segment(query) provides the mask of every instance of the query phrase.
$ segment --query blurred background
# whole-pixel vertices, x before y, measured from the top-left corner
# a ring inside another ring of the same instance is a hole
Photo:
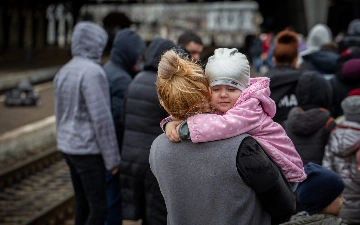
[[[270,0],[236,1],[176,0],[144,0],[140,1],[130,0],[107,1],[103,0],[76,0],[72,1],[56,0],[2,0],[0,4],[0,72],[21,69],[18,67],[37,67],[62,63],[68,61],[72,29],[76,22],[84,20],[94,21],[105,27],[109,34],[109,44],[117,30],[126,27],[134,28],[148,43],[156,36],[161,36],[175,41],[179,34],[188,29],[196,30],[203,40],[205,46],[228,46],[244,48],[246,36],[258,32],[271,32],[275,33],[287,27],[291,27],[296,31],[306,36],[310,28],[317,23],[323,23],[329,26],[335,36],[345,33],[350,20],[360,17],[360,1],[356,0]]]
[[[113,38],[118,30],[129,27],[134,30],[148,43],[158,36],[172,40],[176,43],[179,36],[186,30],[194,30],[201,38],[205,48],[200,57],[203,64],[217,47],[234,47],[248,55],[250,39],[258,34],[273,36],[285,28],[292,29],[305,39],[313,25],[320,23],[326,24],[331,30],[335,43],[346,34],[350,21],[360,18],[360,0],[260,0],[226,1],[188,0],[76,0],[71,1],[59,0],[0,0],[0,224],[42,224],[44,212],[55,215],[47,206],[51,206],[56,211],[57,219],[53,216],[48,224],[61,224],[65,223],[53,221],[70,221],[65,224],[69,225],[73,224],[73,195],[67,167],[56,149],[56,130],[54,112],[54,91],[52,81],[58,69],[71,59],[71,38],[74,25],[80,21],[93,21],[105,28],[110,37],[101,63],[108,61]],[[31,95],[29,105],[19,104],[15,107],[5,105],[6,94],[18,86]],[[52,158],[40,161],[35,165],[28,166],[20,173],[20,166],[35,161],[34,157],[41,158],[46,153]],[[50,168],[45,177],[43,172],[33,176],[29,176],[44,167]],[[44,201],[41,196],[51,196],[50,192],[59,194]],[[126,225],[137,224],[127,220]],[[48,194],[35,194],[46,190]],[[52,185],[49,189],[45,184]]]

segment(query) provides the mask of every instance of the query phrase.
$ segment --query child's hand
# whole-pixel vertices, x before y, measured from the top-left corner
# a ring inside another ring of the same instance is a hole
[[[178,126],[183,122],[180,120],[176,120],[178,121],[172,121],[167,123],[165,129],[165,133],[168,139],[173,142],[180,142],[180,139],[178,133]]]

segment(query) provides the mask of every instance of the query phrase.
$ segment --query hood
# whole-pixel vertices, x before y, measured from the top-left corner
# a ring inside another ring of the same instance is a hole
[[[312,53],[303,57],[304,60],[306,60],[310,61],[315,68],[320,72],[323,74],[334,74],[336,70],[337,66],[337,60],[338,60],[340,56],[337,52],[324,50],[320,50],[320,51]]]
[[[298,106],[305,110],[313,108],[329,108],[332,100],[332,89],[329,82],[320,74],[314,71],[306,71],[299,78],[295,93],[298,102]]]
[[[308,224],[317,225],[323,225],[327,224],[338,225],[343,224],[341,219],[333,215],[327,214],[319,214],[321,213],[314,214],[310,216],[306,211],[302,211],[298,213],[294,215],[293,215],[289,221],[281,224],[282,225],[310,225]]]
[[[358,138],[360,134],[360,124],[356,122],[350,121],[345,121],[336,126],[329,138],[328,144],[327,148],[337,156],[342,157],[347,157],[353,154],[354,154],[354,152],[358,151],[360,143],[360,139]],[[336,143],[336,146],[331,144]]]
[[[108,35],[104,29],[98,25],[92,22],[78,22],[74,28],[74,32],[73,32],[71,48],[72,56],[81,56],[92,60],[98,63],[101,61],[101,58],[108,39]]]
[[[330,113],[329,111],[318,108],[310,109],[306,111],[299,107],[295,107],[290,110],[290,111],[288,115],[288,119],[286,123],[288,128],[289,129],[290,129],[296,134],[304,136],[308,136],[311,135],[317,131],[322,127],[325,127],[326,122],[330,117]]]
[[[162,54],[167,51],[175,47],[176,46],[172,41],[162,38],[155,38],[150,44],[146,53],[145,58],[144,70],[150,70],[157,71],[158,69],[158,65],[160,61]]]
[[[349,24],[347,33],[349,34],[347,35],[360,35],[360,19],[354,19],[356,20],[352,20]]]
[[[134,31],[128,28],[126,28],[117,32],[113,42],[110,58],[113,63],[124,66],[127,71],[131,71],[131,70],[136,63],[139,58],[146,50],[146,46],[144,42],[138,34]]]
[[[320,50],[320,49],[323,45],[328,44],[332,42],[332,35],[331,31],[328,26],[327,26],[323,24],[317,24],[311,28],[307,37],[307,49],[301,52],[300,51],[300,56],[303,56]]]
[[[297,83],[298,80],[301,75],[302,74],[300,70],[296,69],[295,67],[287,66],[277,66],[272,68],[264,75],[269,78],[270,78],[270,89],[276,89],[280,87],[295,83]]]
[[[245,89],[242,93],[240,97],[235,104],[236,105],[246,101],[251,98],[255,98],[259,100],[264,111],[272,118],[275,116],[276,110],[276,105],[274,101],[270,98],[270,89],[269,87],[270,79],[266,77],[260,77],[256,78],[250,78],[250,83],[249,87]]]

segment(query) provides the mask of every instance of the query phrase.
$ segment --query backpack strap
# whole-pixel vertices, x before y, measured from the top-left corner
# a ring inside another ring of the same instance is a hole
[[[327,121],[325,125],[325,130],[329,132],[331,132],[337,125],[334,118],[332,117],[330,117]]]

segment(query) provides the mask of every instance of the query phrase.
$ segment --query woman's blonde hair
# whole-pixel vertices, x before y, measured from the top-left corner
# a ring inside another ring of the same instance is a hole
[[[160,101],[170,114],[174,118],[183,120],[190,116],[207,111],[209,108],[209,104],[211,95],[208,88],[209,82],[205,75],[201,66],[195,62],[189,61],[191,60],[181,58],[174,50],[169,50],[162,55],[158,68],[157,83],[156,81],[158,97]]]

